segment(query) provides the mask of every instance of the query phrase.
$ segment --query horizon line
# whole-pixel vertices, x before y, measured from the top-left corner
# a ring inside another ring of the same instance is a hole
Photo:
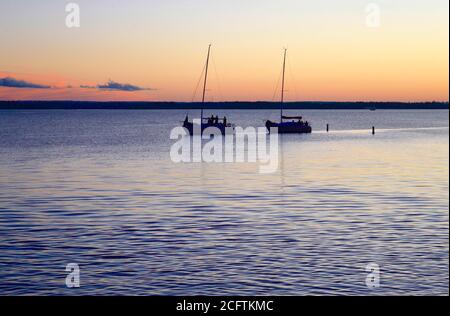
[[[140,100],[136,101],[132,100],[47,100],[29,99],[27,100],[0,100],[0,103],[9,102],[72,102],[95,103],[170,103],[193,104],[200,104],[204,102],[200,101],[195,101],[155,100]],[[294,103],[390,103],[413,104],[440,103],[449,103],[449,101],[439,101],[435,100],[421,101],[392,101],[394,100],[386,101],[363,100],[355,101],[339,101],[341,100],[326,101],[318,100],[320,101],[304,100],[297,100],[295,101],[284,101],[283,104]],[[253,101],[227,100],[225,101],[205,101],[204,103],[212,104],[227,103],[263,103],[278,104],[282,102],[278,101],[258,100]]]

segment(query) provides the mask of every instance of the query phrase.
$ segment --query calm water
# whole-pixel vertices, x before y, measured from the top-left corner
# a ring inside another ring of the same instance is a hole
[[[186,114],[182,111],[80,111],[0,111],[0,295],[10,294],[27,295],[33,294],[84,295],[92,294],[169,295],[229,294],[250,295],[313,295],[448,294],[449,261],[449,111],[301,111],[314,127],[314,134],[283,136],[280,142],[280,169],[272,174],[260,174],[255,163],[225,164],[173,164],[169,157],[169,132]],[[225,111],[229,119],[241,126],[263,126],[263,118],[277,118],[277,111]],[[81,288],[68,290],[65,285],[67,263],[79,263],[81,270]],[[373,262],[381,266],[381,287],[372,291],[366,287],[366,265]],[[331,133],[324,133],[326,122],[331,124]],[[374,124],[378,133],[373,137],[369,129]]]

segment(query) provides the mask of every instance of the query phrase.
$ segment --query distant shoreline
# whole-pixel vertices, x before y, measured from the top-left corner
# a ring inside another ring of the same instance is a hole
[[[202,108],[202,104],[198,102],[142,102],[116,101],[106,102],[84,101],[0,101],[0,110],[18,110],[22,109],[31,110],[44,110],[61,109],[68,110],[91,109],[100,110],[98,109],[142,110],[193,110]],[[384,109],[401,110],[449,110],[449,102],[342,102],[286,102],[283,106],[284,109],[315,110],[368,110],[373,109],[380,110]],[[262,102],[208,102],[203,105],[204,109],[231,110],[241,109],[246,110],[273,110],[281,108],[279,102]]]

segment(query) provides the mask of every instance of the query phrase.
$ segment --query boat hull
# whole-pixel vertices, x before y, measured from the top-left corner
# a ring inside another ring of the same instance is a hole
[[[312,133],[312,129],[311,126],[301,122],[284,122],[278,123],[268,120],[265,125],[269,133],[271,128],[278,128],[278,133],[281,134],[303,134]]]
[[[225,135],[226,126],[222,123],[210,124],[212,123],[203,123],[201,127],[201,133],[203,134],[206,129],[212,127],[216,128],[220,131],[222,135]],[[188,131],[189,135],[193,136],[195,131],[194,130],[194,124],[191,122],[185,122],[183,125],[184,128]],[[200,130],[199,126],[198,125],[195,129]]]

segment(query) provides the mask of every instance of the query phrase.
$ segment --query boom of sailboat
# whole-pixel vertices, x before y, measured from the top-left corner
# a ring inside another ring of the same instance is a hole
[[[287,49],[284,50],[282,69],[282,84],[281,89],[280,112],[280,122],[273,122],[269,120],[266,120],[265,125],[269,133],[276,129],[281,134],[289,133],[293,134],[312,133],[312,128],[308,121],[303,121],[303,116],[287,116],[283,115],[283,110],[285,86],[285,74]],[[226,116],[221,119],[216,115],[206,118],[204,116],[204,106],[207,86],[208,78],[208,71],[210,59],[211,47],[211,43],[208,47],[203,83],[201,115],[200,124],[200,130],[202,134],[204,130],[210,127],[214,127],[220,130],[224,136],[226,128],[233,128],[233,125],[228,122]],[[187,115],[183,123],[183,127],[187,130],[190,135],[194,135],[194,122],[190,122]]]

